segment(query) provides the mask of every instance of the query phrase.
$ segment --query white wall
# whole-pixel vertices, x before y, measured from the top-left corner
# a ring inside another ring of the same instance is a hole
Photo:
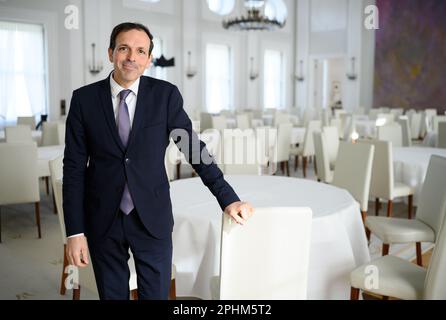
[[[263,66],[263,50],[270,48],[279,48],[285,53],[286,67],[286,107],[298,106],[303,109],[309,106],[309,96],[310,58],[337,55],[343,55],[347,61],[354,54],[358,59],[359,79],[342,87],[351,98],[347,103],[349,110],[361,104],[366,106],[371,105],[373,86],[373,66],[374,34],[361,28],[363,13],[363,2],[368,3],[374,0],[285,0],[288,10],[287,27],[275,32],[237,32],[224,30],[221,25],[223,18],[209,11],[206,0],[162,0],[155,4],[134,0],[5,0],[0,3],[0,17],[16,20],[29,20],[46,23],[48,33],[50,90],[50,114],[52,119],[59,118],[59,103],[61,99],[67,100],[67,107],[73,90],[85,84],[100,80],[106,77],[112,69],[107,54],[110,32],[115,25],[124,21],[136,21],[146,24],[153,34],[162,38],[166,46],[165,57],[175,57],[176,67],[167,69],[167,79],[178,86],[183,95],[186,110],[204,109],[204,47],[206,41],[222,40],[231,44],[236,52],[234,64],[236,83],[234,94],[234,104],[236,108],[261,108],[263,96],[262,70]],[[79,7],[80,30],[67,30],[64,26],[64,9],[69,3]],[[104,64],[104,69],[97,75],[91,75],[87,68],[91,60],[91,43],[96,43],[96,57]],[[197,69],[197,75],[191,79],[186,77],[187,51],[192,52],[192,65]],[[249,79],[250,57],[254,57],[255,69],[261,74],[254,82]],[[305,81],[299,83],[295,79],[299,60],[303,60]],[[245,13],[240,0],[231,16]],[[361,59],[361,54],[367,55],[367,59]]]

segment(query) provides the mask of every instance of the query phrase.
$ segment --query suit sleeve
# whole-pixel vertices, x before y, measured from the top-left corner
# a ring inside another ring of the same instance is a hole
[[[195,171],[200,177],[202,181],[216,198],[223,211],[226,207],[232,203],[240,200],[234,190],[225,180],[221,171],[213,161],[203,161],[203,159],[211,159],[204,143],[200,141],[197,135],[192,129],[192,124],[183,107],[183,100],[179,91],[175,85],[169,97],[168,114],[168,130],[177,146],[184,155],[186,159],[192,166]],[[177,136],[176,132],[180,133]],[[182,140],[186,138],[186,141]]]
[[[67,237],[77,234],[85,233],[84,220],[84,187],[85,175],[88,158],[85,133],[80,104],[76,90],[73,94],[70,106],[70,110],[67,118],[65,144],[63,174],[63,207]]]

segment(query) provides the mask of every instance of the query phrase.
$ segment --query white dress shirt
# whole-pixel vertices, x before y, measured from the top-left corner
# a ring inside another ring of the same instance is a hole
[[[132,92],[127,96],[126,101],[128,108],[129,115],[130,119],[130,126],[132,127],[136,106],[138,92],[140,80],[139,78],[128,88]],[[119,110],[120,99],[119,95],[121,91],[126,90],[113,79],[113,73],[110,77],[110,82],[112,102],[116,124]],[[81,233],[77,234],[67,237],[69,238],[76,237],[85,235]]]

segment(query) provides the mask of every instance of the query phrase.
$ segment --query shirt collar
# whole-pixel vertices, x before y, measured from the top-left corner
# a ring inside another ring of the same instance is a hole
[[[113,78],[113,72],[110,76],[110,80],[111,92],[113,98],[117,98],[117,97],[122,90],[125,90],[125,88],[124,88],[117,83]],[[140,78],[138,78],[128,89],[132,91],[137,97],[138,94],[139,84],[140,82]]]

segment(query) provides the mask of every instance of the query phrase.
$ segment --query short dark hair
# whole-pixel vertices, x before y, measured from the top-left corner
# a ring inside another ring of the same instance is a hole
[[[149,55],[149,57],[154,47],[153,39],[153,35],[152,35],[147,27],[139,23],[124,22],[116,26],[115,26],[111,34],[109,48],[113,50],[115,49],[116,43],[116,39],[119,34],[123,32],[126,32],[131,30],[135,30],[144,31],[148,36],[150,40]]]

